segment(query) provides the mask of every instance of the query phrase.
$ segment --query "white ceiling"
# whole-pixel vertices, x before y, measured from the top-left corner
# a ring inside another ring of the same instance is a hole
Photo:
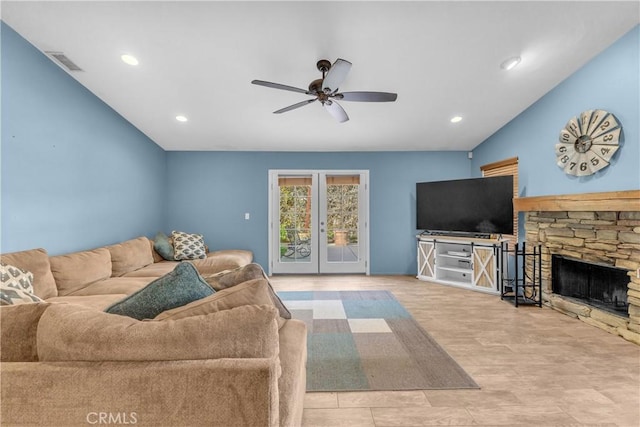
[[[503,1],[438,2],[434,1],[276,2],[169,1],[91,2],[1,2],[2,19],[41,51],[61,51],[85,71],[69,74],[166,150],[369,151],[400,150],[471,150],[634,26],[640,22],[638,1],[573,2]],[[251,85],[254,78],[306,89],[311,81],[321,77],[315,62],[324,58],[333,62],[339,57],[354,63],[340,91],[382,91],[399,93],[395,103],[340,102],[351,118],[347,123],[338,123],[317,103],[276,116],[272,111],[308,99],[308,95]],[[513,55],[521,55],[522,63],[509,73],[500,68],[500,62]],[[135,68],[119,60],[123,53],[133,53],[141,63]],[[458,125],[448,121],[454,115],[464,116]],[[183,124],[174,119],[180,113],[190,118]]]

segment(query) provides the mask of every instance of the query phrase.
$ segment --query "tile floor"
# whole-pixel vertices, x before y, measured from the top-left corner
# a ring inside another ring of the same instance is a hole
[[[599,426],[640,427],[640,347],[551,309],[528,306],[517,308],[496,296],[420,281],[410,276],[362,276],[358,275],[284,276],[270,278],[276,290],[390,290],[413,316],[480,385],[481,390],[440,390],[375,392],[307,393],[302,426],[376,426],[428,426],[437,425],[460,426]]]

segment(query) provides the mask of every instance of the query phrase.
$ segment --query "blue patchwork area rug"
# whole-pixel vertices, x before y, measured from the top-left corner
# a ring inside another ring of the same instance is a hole
[[[479,388],[472,378],[464,371],[412,317],[389,291],[282,291],[277,293],[295,318],[305,322],[308,330],[307,391],[313,392],[324,391],[409,390]]]

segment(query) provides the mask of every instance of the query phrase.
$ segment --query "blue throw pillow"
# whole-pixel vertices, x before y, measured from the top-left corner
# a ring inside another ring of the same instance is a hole
[[[181,262],[169,273],[153,281],[143,288],[105,309],[106,313],[128,316],[139,320],[152,319],[164,311],[185,305],[193,301],[212,295],[215,291],[200,275],[195,267],[190,262]]]
[[[175,261],[174,248],[168,236],[162,232],[158,232],[154,239],[154,248],[163,259],[171,261]]]

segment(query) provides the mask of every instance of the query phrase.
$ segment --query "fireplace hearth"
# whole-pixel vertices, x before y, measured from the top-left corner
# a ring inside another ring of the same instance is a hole
[[[552,255],[552,287],[553,293],[574,299],[595,307],[623,317],[628,317],[627,287],[629,280],[626,270],[605,265],[581,261],[558,255]]]

